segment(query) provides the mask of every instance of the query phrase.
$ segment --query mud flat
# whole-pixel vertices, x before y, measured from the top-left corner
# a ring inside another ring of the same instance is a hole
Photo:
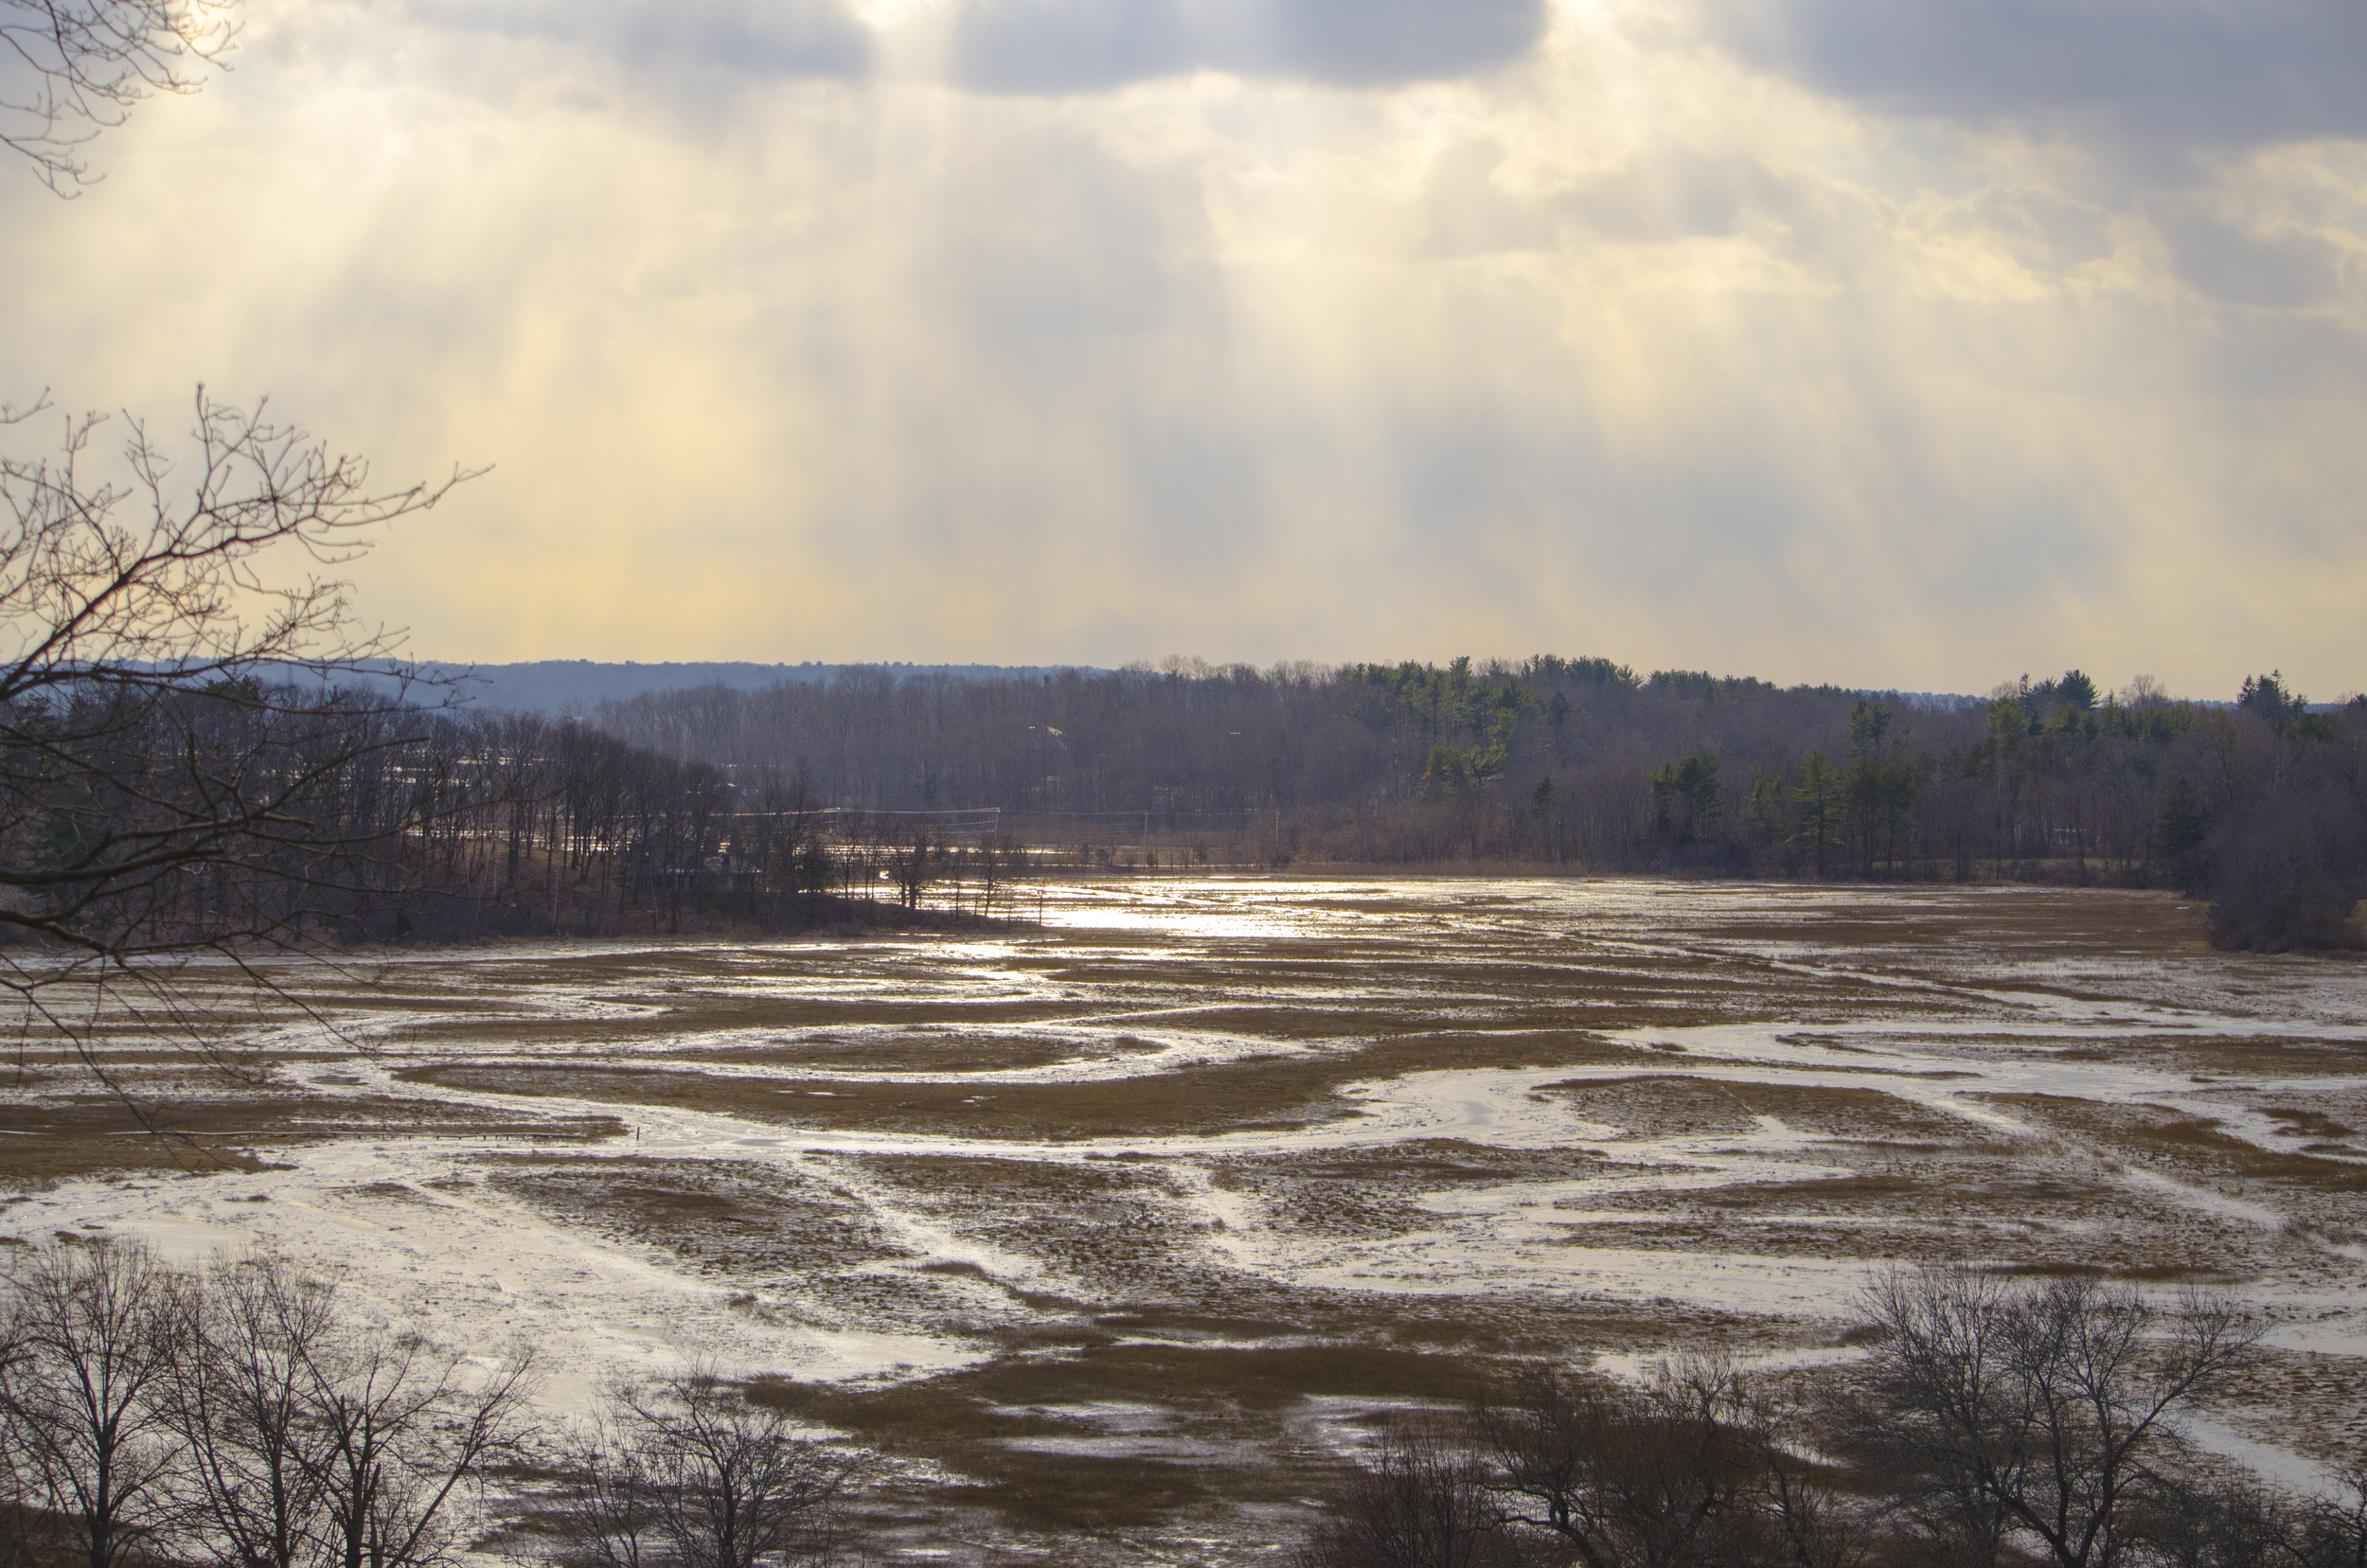
[[[1872,1270],[1941,1259],[2020,1273],[2092,1272],[2163,1292],[2199,1283],[2247,1298],[2271,1324],[2259,1375],[2211,1415],[2204,1436],[2295,1480],[2367,1446],[2367,965],[2208,953],[2196,911],[2157,894],[2013,889],[1815,889],[1628,882],[1202,879],[1059,890],[1041,931],[752,946],[558,944],[385,953],[277,975],[295,1007],[222,992],[227,1060],[201,1062],[125,1016],[102,1032],[100,1059],[170,1138],[158,1138],[37,1038],[0,1110],[9,1232],[146,1235],[181,1256],[264,1242],[338,1272],[367,1312],[483,1353],[528,1341],[551,1368],[541,1396],[562,1417],[615,1377],[717,1362],[891,1463],[876,1521],[886,1560],[1214,1562],[1259,1560],[1393,1408],[1460,1401],[1504,1356],[1554,1355],[1624,1367],[1706,1344],[1803,1368],[1845,1366],[1848,1308]]]

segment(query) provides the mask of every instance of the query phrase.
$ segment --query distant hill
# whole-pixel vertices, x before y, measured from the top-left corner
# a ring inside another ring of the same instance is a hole
[[[717,662],[612,663],[582,660],[548,660],[472,666],[423,661],[419,668],[429,674],[457,679],[471,707],[521,711],[591,710],[606,700],[625,701],[643,694],[720,686],[741,690],[761,690],[782,683],[828,684],[848,668],[884,669],[900,678],[934,676],[971,680],[1046,674],[1066,667],[1016,667],[897,663],[866,666],[814,663],[776,664]]]
[[[1111,673],[1107,668],[1086,666],[1018,666],[892,663],[862,664],[719,662],[607,662],[584,660],[551,660],[472,666],[429,660],[417,666],[429,676],[454,680],[471,708],[554,713],[595,710],[602,701],[627,701],[638,696],[715,686],[752,692],[785,684],[828,685],[849,670],[884,670],[899,678],[941,677],[962,682],[1039,677],[1071,669],[1089,676]],[[1956,693],[1866,689],[1856,693],[1925,712],[1948,713],[1986,707],[1990,698]],[[2232,700],[2188,699],[2208,709],[2234,709]],[[2344,702],[2307,704],[2308,711],[2329,713],[2342,709]],[[364,683],[392,689],[392,680],[372,681],[365,674]]]
[[[553,713],[594,710],[604,701],[627,701],[638,696],[717,686],[754,692],[783,684],[828,685],[849,670],[882,670],[899,678],[941,677],[963,682],[1043,676],[1072,669],[1086,675],[1108,674],[1108,669],[1087,666],[1018,666],[892,663],[863,664],[717,662],[618,662],[555,660],[473,665],[422,659],[416,668],[432,678],[452,680],[471,708]],[[1919,709],[1945,711],[1981,705],[1985,699],[1945,693],[1871,692]],[[393,690],[394,681],[363,675],[363,683]]]

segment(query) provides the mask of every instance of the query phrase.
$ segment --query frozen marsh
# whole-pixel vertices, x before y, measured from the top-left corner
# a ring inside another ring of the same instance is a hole
[[[178,1138],[144,1133],[81,1066],[31,1038],[1,1116],[8,1232],[143,1235],[178,1257],[266,1244],[334,1273],[365,1313],[478,1354],[535,1345],[554,1412],[582,1408],[610,1379],[705,1362],[789,1382],[813,1422],[881,1450],[915,1486],[893,1537],[915,1559],[1219,1561],[1254,1558],[1386,1408],[1456,1400],[1501,1357],[1542,1354],[1626,1366],[1705,1344],[1802,1369],[1846,1363],[1845,1317],[1872,1270],[1945,1259],[2023,1273],[2088,1271],[2165,1291],[2198,1283],[2243,1296],[2269,1321],[2269,1354],[2200,1435],[2295,1481],[2367,1441],[2359,1396],[2367,1311],[2367,966],[2207,952],[2193,911],[2159,895],[2015,889],[1818,889],[1645,882],[1164,879],[1054,891],[1043,926],[974,939],[560,944],[381,953],[276,972],[287,1003],[223,988],[219,1026],[252,1042],[224,1071],[125,1013],[101,1029],[102,1064]]]

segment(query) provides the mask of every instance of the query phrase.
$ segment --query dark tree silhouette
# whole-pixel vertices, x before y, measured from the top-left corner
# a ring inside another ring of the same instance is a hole
[[[172,1486],[182,1446],[162,1411],[191,1298],[182,1277],[137,1241],[101,1240],[76,1245],[41,1247],[14,1259],[8,1279],[9,1338],[13,1353],[0,1368],[0,1441],[8,1448],[8,1470],[27,1491],[13,1502],[32,1502],[67,1523],[66,1550],[86,1568],[115,1568],[153,1545],[153,1537],[176,1513]]]
[[[338,686],[339,678],[387,650],[387,638],[356,631],[339,584],[317,572],[349,559],[383,525],[436,504],[456,481],[379,490],[359,459],[335,455],[264,414],[221,404],[200,388],[186,459],[177,466],[142,424],[127,419],[119,466],[92,473],[98,416],[68,420],[55,453],[0,459],[0,929],[17,938],[0,961],[0,981],[36,1016],[79,1043],[87,1038],[88,987],[114,987],[210,1049],[174,967],[152,961],[208,951],[242,964],[256,943],[299,943],[389,881],[392,839],[417,821],[422,804],[389,755],[420,739],[424,722],[396,668],[394,692]],[[317,570],[288,584],[265,577],[266,552],[302,558]],[[74,991],[76,1017],[43,1000],[62,986]]]
[[[2057,1568],[2083,1568],[2120,1560],[2137,1528],[2160,1460],[2175,1448],[2179,1415],[2246,1360],[2258,1334],[2234,1308],[2198,1296],[2166,1313],[2148,1305],[2136,1292],[2077,1277],[2020,1285],[1964,1268],[1892,1274],[1873,1287],[1863,1307],[1863,1326],[1879,1339],[1873,1364],[1871,1417],[1862,1428],[1913,1492],[1939,1501],[1952,1516],[2034,1545]]]
[[[573,1559],[593,1568],[805,1568],[835,1560],[839,1545],[836,1507],[861,1470],[845,1453],[798,1435],[792,1417],[756,1402],[703,1369],[658,1384],[619,1389],[594,1433],[575,1449],[561,1515],[566,1550]]]

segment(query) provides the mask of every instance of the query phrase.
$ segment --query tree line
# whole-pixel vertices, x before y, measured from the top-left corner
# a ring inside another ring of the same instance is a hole
[[[1894,1272],[1868,1286],[1850,1334],[1865,1360],[1818,1391],[1702,1353],[1666,1362],[1641,1386],[1549,1362],[1513,1363],[1462,1414],[1395,1426],[1289,1551],[1295,1568],[1866,1568],[1911,1563],[1963,1568],[2354,1568],[2367,1551],[2367,1470],[2349,1473],[2347,1496],[2289,1493],[2191,1444],[2180,1417],[2248,1367],[2258,1327],[2229,1304],[2192,1293],[2167,1306],[2084,1276],[2022,1282],[1954,1267]],[[509,1556],[578,1568],[805,1568],[859,1559],[867,1543],[851,1521],[875,1471],[860,1451],[803,1435],[780,1401],[704,1369],[611,1388],[588,1419],[552,1424],[538,1414],[532,1355],[465,1356],[374,1322],[332,1284],[268,1252],[177,1269],[136,1241],[65,1238],[18,1248],[0,1278],[0,1564],[14,1568],[440,1568],[502,1534]]]
[[[205,951],[247,958],[265,949],[363,939],[451,938],[498,934],[639,934],[733,927],[763,930],[915,917],[929,900],[940,915],[1008,913],[1018,853],[991,832],[954,837],[935,819],[831,810],[799,781],[651,753],[581,722],[428,705],[326,684],[297,685],[245,672],[196,682],[80,680],[0,702],[0,977],[36,1008],[60,982],[80,976],[138,988],[169,986],[172,959]]]
[[[2141,686],[2105,696],[2080,672],[1954,706],[1666,672],[1645,678],[1605,661],[1537,659],[1521,666],[1136,671],[968,682],[861,678],[748,693],[714,688],[613,704],[591,720],[470,711],[437,688],[390,695],[262,669],[55,668],[0,697],[0,935],[32,939],[47,956],[0,963],[27,1005],[76,968],[162,987],[174,954],[329,940],[778,930],[1012,913],[1023,882],[1057,859],[1153,865],[1442,863],[1824,880],[2040,880],[2174,887],[2211,899],[2214,939],[2233,947],[2357,946],[2356,904],[2367,885],[2367,701],[2317,712],[2270,673],[2224,706],[2169,701]]]
[[[850,810],[826,801],[801,774],[763,767],[733,768],[643,748],[580,721],[534,714],[436,713],[417,736],[419,786],[410,823],[395,834],[407,889],[369,928],[400,936],[523,932],[605,935],[734,928],[770,931],[922,916],[989,917],[1011,914],[1024,856],[988,813],[957,825],[949,814]]]
[[[796,777],[826,801],[869,811],[1000,810],[1013,830],[1040,845],[1117,839],[1168,863],[1539,863],[1592,870],[1852,880],[2038,880],[2179,888],[2213,900],[2213,938],[2229,947],[2354,946],[2362,936],[2349,918],[2367,885],[2367,699],[2318,712],[2276,672],[2247,680],[2227,704],[2173,700],[2144,677],[2112,693],[2080,670],[2002,686],[1985,701],[1936,701],[1669,670],[1644,675],[1605,658],[1535,657],[1524,662],[1217,668],[1173,659],[1163,668],[959,680],[853,669],[831,681],[655,693],[599,707],[597,727],[653,754],[721,766],[728,776]]]

